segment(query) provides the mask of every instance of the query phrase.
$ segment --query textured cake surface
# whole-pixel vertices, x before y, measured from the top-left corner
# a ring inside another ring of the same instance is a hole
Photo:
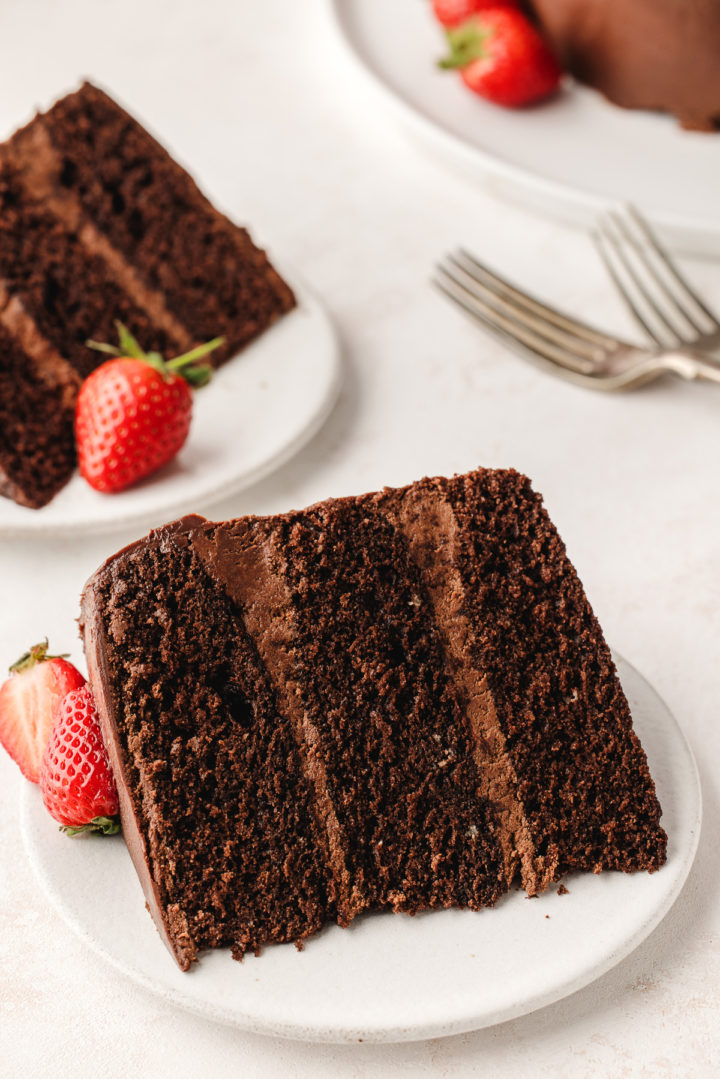
[[[77,383],[69,373],[65,379],[50,370],[39,369],[17,341],[0,326],[0,479],[0,493],[34,509],[43,505],[59,486],[67,482],[75,466],[75,452],[73,430],[73,404]]]
[[[42,389],[46,382],[64,381],[70,406],[79,384],[104,358],[87,347],[86,340],[116,341],[116,319],[126,324],[146,349],[173,356],[216,336],[224,336],[225,344],[210,357],[216,365],[228,359],[295,305],[294,295],[247,233],[213,208],[188,174],[142,126],[100,89],[86,83],[0,145],[0,327],[26,355],[37,377],[35,395],[31,399],[28,378],[22,391],[28,414],[34,406],[38,419],[51,411],[51,402]],[[12,430],[0,426],[0,492],[34,508],[45,504],[70,477],[65,439],[55,453],[51,439],[37,439],[38,423],[19,430],[17,420]],[[35,482],[36,466],[19,471],[6,446],[9,441],[46,465],[43,482]],[[0,369],[0,390],[6,395],[18,394],[9,364]]]
[[[535,895],[571,871],[655,870],[664,863],[666,841],[655,791],[606,643],[557,533],[527,479],[512,471],[481,470],[451,479],[425,480],[406,488],[326,502],[288,515],[214,523],[192,516],[159,530],[113,557],[89,580],[83,595],[81,621],[91,680],[120,791],[124,833],[158,928],[184,970],[206,946],[231,945],[237,958],[270,942],[300,941],[332,919],[345,926],[361,911],[491,906],[516,882]]]

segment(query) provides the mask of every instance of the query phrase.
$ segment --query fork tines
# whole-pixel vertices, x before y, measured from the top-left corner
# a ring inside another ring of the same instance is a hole
[[[617,343],[615,339],[578,320],[571,318],[555,308],[519,290],[464,249],[458,249],[437,266],[433,284],[476,320],[502,339],[532,356],[583,374],[590,374],[608,349],[613,349]]]
[[[599,219],[593,238],[606,267],[632,314],[648,335],[661,347],[673,347],[720,331],[720,323],[701,298],[680,273],[643,218],[635,208],[630,205],[607,211]]]

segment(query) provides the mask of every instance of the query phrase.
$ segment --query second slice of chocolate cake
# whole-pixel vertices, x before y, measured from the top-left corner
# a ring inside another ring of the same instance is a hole
[[[425,480],[402,489],[321,503],[302,512],[219,523],[186,517],[112,557],[90,580],[83,595],[82,625],[91,681],[120,790],[123,829],[156,923],[184,970],[206,946],[231,945],[237,957],[266,943],[304,939],[330,919],[346,925],[363,910],[419,911],[436,907],[489,907],[517,881],[534,895],[571,870],[655,870],[664,862],[666,841],[654,788],[607,646],[559,537],[527,479],[514,472],[479,471],[451,479]]]
[[[146,351],[157,350],[170,359],[215,336],[224,336],[224,344],[209,357],[214,367],[230,359],[296,305],[293,293],[249,234],[212,206],[191,177],[137,121],[101,90],[87,82],[0,144],[0,327],[12,350],[28,358],[22,374],[14,357],[0,367],[0,485],[0,494],[34,509],[46,505],[71,477],[75,456],[74,442],[65,437],[79,385],[104,359],[86,341],[115,341],[117,320],[128,326]],[[55,386],[63,382],[62,405],[58,407]]]

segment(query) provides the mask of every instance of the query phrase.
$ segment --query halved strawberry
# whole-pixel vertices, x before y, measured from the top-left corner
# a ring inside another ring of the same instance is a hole
[[[19,766],[24,776],[32,782],[39,782],[42,759],[52,729],[55,708],[67,693],[84,685],[86,680],[78,670],[62,656],[49,655],[47,639],[29,649],[10,669],[11,676],[0,688],[0,742]]]

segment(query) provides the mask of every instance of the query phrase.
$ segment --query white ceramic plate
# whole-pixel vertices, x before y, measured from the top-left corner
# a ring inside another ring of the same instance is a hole
[[[218,371],[208,386],[196,392],[191,432],[183,451],[167,466],[135,487],[111,496],[94,492],[78,473],[49,505],[33,511],[0,497],[0,537],[33,533],[100,532],[131,523],[160,523],[184,511],[195,511],[256,481],[288,460],[319,429],[335,402],[340,382],[340,356],[334,329],[318,300],[283,269],[283,274],[294,289],[299,305]]]
[[[720,253],[720,135],[683,131],[670,116],[621,109],[608,103],[599,94],[569,81],[559,98],[527,110],[506,110],[484,102],[468,91],[455,74],[438,70],[434,62],[446,51],[441,27],[434,21],[428,0],[327,0],[335,26],[346,49],[382,93],[385,105],[427,146],[499,194],[578,223],[589,225],[601,207],[612,201],[632,201],[645,212],[675,246],[698,253]]]
[[[290,945],[268,947],[261,956],[236,963],[225,950],[206,955],[192,971],[182,974],[162,943],[145,908],[142,891],[121,838],[64,838],[44,810],[37,787],[24,783],[20,818],[25,846],[40,881],[65,920],[93,948],[124,973],[167,1001],[210,1018],[256,1032],[315,1041],[409,1041],[478,1029],[537,1009],[581,988],[620,961],[652,931],[676,899],[692,864],[699,836],[702,807],[698,777],[690,749],[670,712],[643,678],[624,661],[618,660],[620,674],[654,777],[669,838],[668,862],[657,874],[586,874],[568,878],[569,895],[558,896],[555,891],[530,901],[520,891],[505,897],[492,911],[445,911],[410,917],[388,913],[362,916],[348,930],[330,926],[298,952]]]

